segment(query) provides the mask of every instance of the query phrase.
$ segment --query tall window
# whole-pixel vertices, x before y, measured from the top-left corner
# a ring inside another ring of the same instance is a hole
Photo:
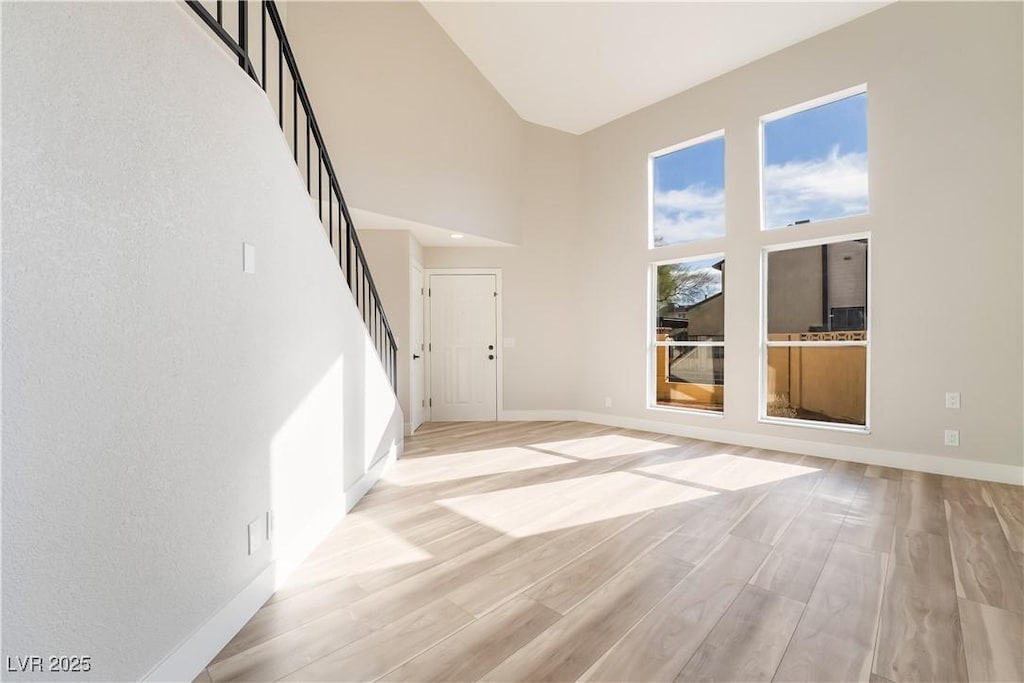
[[[769,247],[763,257],[765,324],[763,331],[763,373],[762,420],[824,424],[866,429],[869,337],[868,239],[864,237],[810,245]]]
[[[867,112],[867,93],[863,86],[763,117],[762,183],[764,229],[770,229],[868,213]]]
[[[719,256],[693,259],[652,266],[653,319],[652,340],[653,405],[661,407],[722,413],[724,402],[724,294],[725,260]]]
[[[725,236],[725,214],[724,133],[717,132],[650,155],[651,214],[651,245],[655,247],[666,246]]]

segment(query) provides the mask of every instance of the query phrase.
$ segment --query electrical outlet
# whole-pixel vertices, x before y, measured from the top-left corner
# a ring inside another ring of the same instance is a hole
[[[961,406],[961,397],[959,392],[946,392],[945,397],[945,407],[948,409],[959,409]]]
[[[612,398],[610,397],[605,397],[604,404],[606,409],[607,408],[611,408],[612,406]]]
[[[952,447],[957,447],[960,445],[959,430],[951,429],[947,429],[944,433],[944,445]]]

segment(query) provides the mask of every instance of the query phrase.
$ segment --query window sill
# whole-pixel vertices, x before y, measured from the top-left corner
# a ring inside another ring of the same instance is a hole
[[[721,419],[724,415],[724,411],[720,412],[686,408],[678,408],[656,405],[648,405],[646,410],[674,414],[697,415]]]
[[[765,417],[760,417],[757,421],[761,424],[807,428],[838,432],[842,432],[866,435],[871,433],[867,425],[862,426],[856,425],[846,425],[839,423],[830,423],[807,420],[783,418]]]

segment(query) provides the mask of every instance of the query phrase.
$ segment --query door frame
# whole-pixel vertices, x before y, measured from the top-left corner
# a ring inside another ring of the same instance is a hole
[[[425,299],[424,314],[424,342],[427,348],[425,358],[428,368],[432,367],[431,307],[430,286],[430,275],[494,275],[497,294],[495,303],[496,323],[496,337],[495,344],[497,355],[496,362],[496,419],[501,422],[504,418],[503,399],[504,352],[502,318],[503,298],[502,273],[500,268],[423,268],[424,286],[428,293]],[[432,372],[428,370],[426,374],[425,391],[428,400],[425,415],[425,421],[432,421]]]
[[[429,375],[427,368],[426,340],[425,338],[427,322],[425,317],[427,313],[426,305],[426,281],[423,265],[414,258],[410,258],[409,267],[411,289],[419,288],[420,324],[419,336],[423,346],[419,351],[423,363],[421,367],[422,375],[420,384],[422,405],[420,413],[421,423],[428,420],[427,403]],[[412,420],[413,404],[414,400],[411,389],[413,385],[412,380],[415,364],[410,355],[407,355],[409,366],[409,371],[407,379],[410,388],[409,395],[409,411],[408,420],[405,426],[406,436],[411,435],[420,425],[413,427]],[[417,303],[410,297],[410,346],[417,331],[412,329],[412,312]],[[406,352],[417,353],[417,349],[411,349]]]

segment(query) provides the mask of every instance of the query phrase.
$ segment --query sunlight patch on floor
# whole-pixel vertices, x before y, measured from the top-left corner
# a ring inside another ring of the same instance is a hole
[[[372,543],[362,545],[351,551],[342,546],[330,553],[330,547],[322,547],[289,577],[279,588],[293,589],[311,585],[316,585],[332,580],[406,565],[432,559],[434,555],[409,542],[386,526],[371,520],[360,524],[377,537]]]
[[[735,491],[805,475],[820,471],[816,468],[730,454],[722,453],[667,463],[635,468],[639,472],[645,472],[677,481],[684,484],[688,483],[722,490]]]
[[[625,472],[611,472],[547,483],[439,500],[438,504],[512,537],[523,537],[648,511],[667,506],[717,495],[705,490]]]
[[[581,459],[592,460],[625,455],[644,453],[672,448],[673,444],[621,435],[602,435],[575,439],[535,444],[531,445],[538,449]]]
[[[479,476],[485,476],[572,463],[572,459],[555,456],[520,447],[504,447],[463,453],[399,460],[382,476],[387,482],[400,486],[433,483]]]

